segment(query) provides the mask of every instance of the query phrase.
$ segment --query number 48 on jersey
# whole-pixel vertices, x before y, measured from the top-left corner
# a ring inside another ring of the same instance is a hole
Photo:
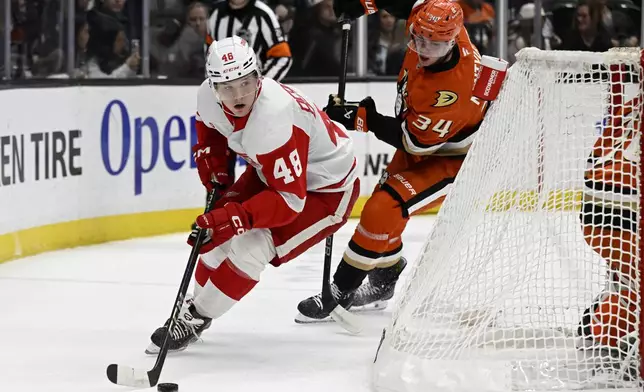
[[[284,158],[280,158],[276,159],[273,171],[273,175],[276,180],[283,178],[284,184],[288,184],[294,181],[296,177],[300,177],[303,171],[301,161],[297,149],[293,149],[290,154],[289,152],[288,159],[288,163]]]

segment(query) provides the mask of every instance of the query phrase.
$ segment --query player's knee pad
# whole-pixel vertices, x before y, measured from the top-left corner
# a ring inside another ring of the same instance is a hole
[[[210,251],[200,256],[200,263],[202,263],[206,266],[211,269],[215,269],[226,259],[231,247],[232,239],[231,239]]]
[[[257,280],[267,263],[275,256],[275,248],[270,231],[267,229],[255,229],[248,231],[241,235],[236,236],[213,250],[201,256],[202,263],[210,269],[215,270],[227,257],[238,268],[246,274]]]
[[[214,268],[204,262],[199,263],[195,274],[197,283],[195,287],[195,305],[199,313],[212,318],[216,318],[222,315],[251,290],[259,280],[260,274],[275,255],[275,250],[270,231],[266,229],[254,229],[235,237],[230,241],[227,257]],[[215,260],[216,253],[211,259]]]
[[[387,233],[392,232],[397,229],[400,224],[407,221],[407,217],[400,201],[389,192],[382,190],[377,190],[368,199],[364,206],[360,216],[360,223],[367,231],[377,233]]]
[[[254,229],[248,231],[241,235],[233,237],[227,257],[234,265],[238,269],[253,279],[258,280],[261,273],[269,262],[274,258],[276,254],[275,247],[270,230],[266,229]]]

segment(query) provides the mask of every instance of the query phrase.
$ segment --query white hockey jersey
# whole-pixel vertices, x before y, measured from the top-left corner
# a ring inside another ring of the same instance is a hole
[[[342,125],[332,121],[308,99],[295,88],[281,84],[269,78],[263,78],[258,97],[249,115],[240,119],[225,113],[206,79],[199,88],[197,102],[197,119],[214,132],[218,132],[226,138],[228,146],[255,168],[260,179],[285,202],[289,209],[296,213],[303,211],[307,192],[341,192],[352,187],[357,176],[357,163],[351,139]],[[280,203],[274,198],[269,203]]]

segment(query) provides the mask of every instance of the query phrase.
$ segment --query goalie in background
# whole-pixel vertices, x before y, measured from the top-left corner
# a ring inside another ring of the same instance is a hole
[[[637,167],[640,155],[638,134],[641,124],[635,114],[639,112],[639,97],[623,104],[613,104],[614,108],[593,148],[584,177],[585,186],[582,210],[580,217],[584,238],[594,251],[605,260],[607,267],[607,281],[604,290],[584,312],[577,333],[582,339],[582,346],[609,348],[624,356],[632,349],[637,337],[638,304],[640,288],[638,282],[637,210],[639,201]]]
[[[333,277],[332,292],[337,302],[345,308],[380,304],[392,298],[396,283],[407,262],[402,256],[403,245],[401,236],[410,217],[419,214],[440,204],[448,193],[486,111],[487,103],[472,96],[476,76],[480,70],[480,55],[470,40],[463,24],[463,12],[458,4],[448,0],[429,0],[416,2],[407,23],[410,39],[398,80],[395,117],[379,114],[372,98],[368,97],[359,102],[341,102],[332,95],[325,110],[331,119],[340,122],[348,129],[364,132],[372,132],[376,137],[398,149],[383,176],[365,205],[355,232]],[[321,294],[300,301],[295,322],[314,322],[327,318],[330,312],[322,307]],[[367,275],[370,280],[360,286]]]
[[[201,256],[196,267],[194,297],[184,302],[170,337],[170,351],[182,350],[197,339],[212,321],[225,313],[253,289],[267,265],[279,266],[291,260],[336,231],[345,224],[359,193],[356,159],[352,142],[341,125],[334,122],[296,89],[259,75],[256,54],[244,39],[234,36],[217,41],[211,45],[206,66],[208,76],[198,89],[196,125],[198,143],[193,148],[201,182],[211,191],[213,178],[218,182],[227,181],[227,151],[229,147],[249,163],[246,170],[215,205],[213,210],[197,217],[196,222],[199,227],[210,229],[200,249]],[[166,325],[153,332],[148,353],[156,353],[166,332]]]

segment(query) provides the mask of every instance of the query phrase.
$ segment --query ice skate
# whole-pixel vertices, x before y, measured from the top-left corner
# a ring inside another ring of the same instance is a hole
[[[332,318],[329,317],[329,312],[324,310],[322,300],[322,294],[320,293],[301,301],[298,305],[298,313],[295,318],[295,323],[314,323],[332,321]],[[341,292],[335,283],[331,284],[331,293],[339,305],[348,310],[351,308],[354,296],[354,292],[344,293]]]
[[[367,282],[363,284],[356,290],[352,304],[352,311],[377,310],[382,310],[386,308],[389,300],[393,298],[395,287],[400,275],[406,266],[408,261],[402,256],[398,263],[388,268],[374,269],[369,273]]]
[[[170,341],[169,346],[169,352],[176,352],[185,350],[191,344],[198,340],[202,332],[210,327],[212,320],[199,314],[192,303],[192,300],[186,300],[182,307],[172,332],[169,337]],[[168,319],[162,327],[157,328],[151,336],[151,343],[146,350],[146,354],[158,354],[163,341],[166,330],[170,320]]]

